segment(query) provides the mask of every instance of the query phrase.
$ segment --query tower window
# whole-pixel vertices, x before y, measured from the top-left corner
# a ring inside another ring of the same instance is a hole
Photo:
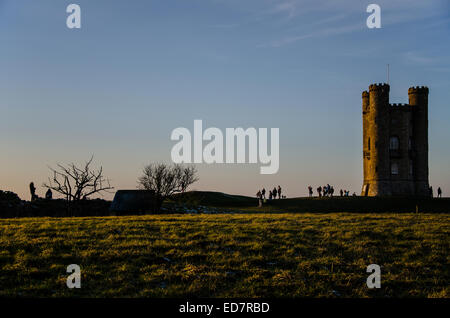
[[[391,175],[398,175],[399,171],[398,170],[398,164],[396,163],[392,163],[391,166]]]
[[[399,138],[395,136],[391,137],[390,138],[390,150],[398,150],[399,148]]]

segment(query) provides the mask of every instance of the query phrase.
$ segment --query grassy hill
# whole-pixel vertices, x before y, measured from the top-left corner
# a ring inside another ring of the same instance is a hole
[[[164,203],[160,212],[164,214],[189,213],[289,213],[324,213],[343,212],[366,213],[383,213],[387,212],[404,213],[418,212],[433,213],[450,213],[450,198],[434,199],[407,197],[355,197],[311,198],[305,197],[266,201],[262,208],[258,207],[258,199],[250,197],[209,191],[193,191],[174,195]],[[39,200],[31,202],[21,200],[13,194],[0,191],[0,218],[47,216],[53,217],[76,216],[105,216],[117,214],[109,209],[112,202],[98,199],[81,201],[68,212],[66,201],[62,200]],[[138,215],[140,211],[129,211],[127,215]]]
[[[359,214],[341,213],[257,214],[182,215],[160,215],[108,217],[47,218],[0,219],[0,296],[22,297],[260,297],[450,297],[449,239],[450,225],[450,214]],[[78,264],[81,268],[81,289],[67,289],[66,284],[68,264]],[[368,289],[366,267],[373,263],[381,266],[381,289]]]
[[[187,206],[203,206],[227,209],[244,212],[360,212],[416,212],[416,208],[418,207],[419,212],[450,212],[450,198],[437,198],[431,199],[425,198],[403,197],[327,197],[323,198],[313,197],[314,198],[305,197],[266,201],[262,208],[257,207],[258,203],[257,199],[244,196],[232,195],[216,192],[193,191],[175,195],[171,202],[183,203]]]
[[[192,206],[207,206],[211,207],[234,208],[239,208],[254,207],[257,203],[257,199],[245,196],[236,195],[232,195],[220,192],[206,191],[188,191],[190,192],[180,193],[173,196],[171,201],[181,203]]]

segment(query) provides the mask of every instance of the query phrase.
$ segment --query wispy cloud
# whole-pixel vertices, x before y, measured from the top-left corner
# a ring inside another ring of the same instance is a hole
[[[289,19],[295,16],[297,12],[297,8],[298,6],[296,2],[297,1],[289,1],[287,2],[283,2],[276,4],[273,8],[269,10],[269,13],[276,14],[283,14],[287,15],[288,20]]]
[[[256,47],[280,47],[311,38],[333,36],[361,31],[365,26],[365,22],[368,15],[366,8],[370,1],[365,2],[349,0],[247,0],[214,0],[218,1],[226,1],[227,5],[232,6],[244,14],[242,20],[237,23],[218,24],[211,27],[226,29],[241,27],[257,24],[266,29],[273,39],[260,40],[262,43]],[[382,28],[395,25],[420,21],[425,19],[436,18],[436,26],[446,23],[449,18],[443,16],[442,9],[446,0],[430,0],[426,1],[420,0],[376,0],[382,10]]]
[[[409,52],[404,53],[404,57],[406,61],[415,64],[427,64],[427,65],[432,63],[435,62],[435,59],[428,57],[422,55],[417,52],[411,51],[407,51]]]
[[[367,15],[364,4],[352,1],[304,0],[290,0],[270,4],[270,8],[263,11],[262,15],[268,17],[275,18],[281,16],[291,22],[290,30],[284,32],[291,32],[296,29],[307,30],[302,33],[295,35],[282,35],[280,38],[258,45],[258,47],[280,47],[286,45],[292,44],[299,41],[311,38],[345,34],[362,30],[365,26],[365,19]],[[394,1],[380,0],[377,2],[382,7],[382,27],[383,27],[431,18],[441,14],[439,9],[443,0],[433,0],[431,5],[429,1],[415,0],[400,0]],[[354,25],[348,25],[353,21]]]
[[[364,29],[362,25],[358,24],[359,25],[351,25],[340,27],[336,27],[324,28],[320,30],[296,36],[289,36],[285,37],[280,40],[273,41],[263,44],[262,44],[257,47],[275,47],[273,48],[280,47],[286,45],[291,44],[298,41],[310,38],[331,36],[332,35],[339,35],[353,32]]]
[[[228,24],[219,24],[211,25],[210,27],[214,28],[223,29],[229,29],[238,27],[241,24],[237,23],[232,23]]]

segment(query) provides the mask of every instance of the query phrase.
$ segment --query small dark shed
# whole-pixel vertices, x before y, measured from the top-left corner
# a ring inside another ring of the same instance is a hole
[[[156,207],[155,203],[155,192],[148,190],[118,190],[115,195],[112,203],[110,207],[110,211],[119,214],[133,214],[150,213],[154,212]]]

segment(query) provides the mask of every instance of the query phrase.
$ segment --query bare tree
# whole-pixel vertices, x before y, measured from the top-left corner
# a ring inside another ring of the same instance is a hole
[[[85,199],[94,194],[104,192],[114,189],[110,184],[109,180],[104,177],[102,166],[97,170],[91,168],[91,164],[93,160],[93,155],[87,163],[86,161],[83,167],[78,167],[73,163],[64,166],[60,164],[57,165],[58,170],[49,167],[53,174],[53,178],[49,178],[49,182],[43,184],[43,186],[65,196],[66,200],[69,202],[73,201],[76,202]]]
[[[159,210],[164,200],[168,197],[179,192],[185,192],[189,186],[198,181],[197,172],[196,168],[193,166],[189,166],[185,167],[179,164],[175,164],[171,166],[163,163],[151,164],[145,167],[143,171],[143,175],[138,179],[139,188],[149,190],[155,191],[157,208]]]
[[[191,185],[197,181],[198,181],[197,172],[196,168],[193,166],[188,166],[184,167],[180,165],[175,166],[179,171],[177,172],[179,177],[179,192],[180,192],[184,193],[190,185]]]

